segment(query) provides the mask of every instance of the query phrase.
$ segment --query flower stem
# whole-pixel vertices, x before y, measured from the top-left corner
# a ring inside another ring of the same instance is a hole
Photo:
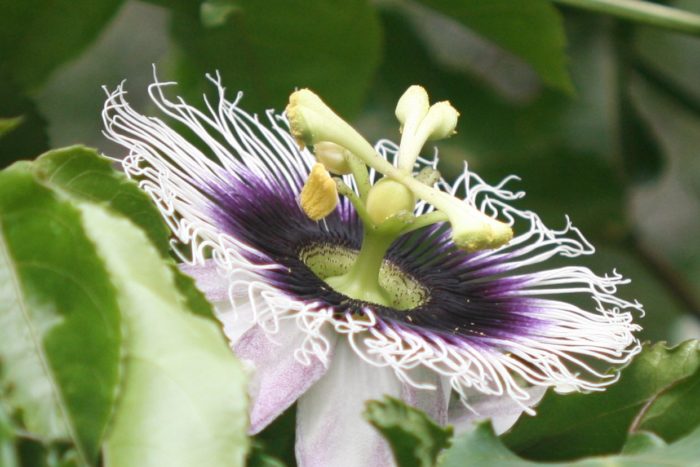
[[[388,294],[379,283],[379,274],[386,253],[395,238],[393,235],[383,235],[367,229],[365,233],[360,251],[355,262],[347,273],[340,276],[329,277],[325,280],[333,289],[355,299],[386,306],[391,306],[391,299]]]
[[[670,7],[639,0],[551,0],[554,2],[613,16],[623,19],[683,33],[694,35],[700,35],[700,15]]]
[[[344,183],[342,179],[336,178],[336,182],[338,193],[346,197],[353,205],[363,224],[368,228],[375,228],[370,218],[363,200],[357,195],[351,187]]]
[[[358,157],[353,154],[351,154],[348,161],[350,165],[355,182],[357,185],[361,201],[366,201],[368,193],[371,187],[367,166]]]

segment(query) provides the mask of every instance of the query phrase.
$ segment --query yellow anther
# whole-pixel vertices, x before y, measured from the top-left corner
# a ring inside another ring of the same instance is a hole
[[[301,207],[310,219],[317,221],[327,216],[334,211],[338,203],[338,196],[336,184],[322,163],[316,163],[312,168],[308,178],[301,192],[300,199]]]

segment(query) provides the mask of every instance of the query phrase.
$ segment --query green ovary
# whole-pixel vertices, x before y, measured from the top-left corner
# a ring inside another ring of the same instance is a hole
[[[335,245],[325,244],[316,244],[303,248],[299,258],[320,278],[325,281],[335,290],[352,298],[401,310],[407,310],[418,307],[425,302],[428,296],[428,290],[417,281],[381,255],[379,260],[373,259],[371,264],[366,267],[370,268],[364,274],[358,266],[359,251]],[[378,269],[377,276],[371,271]],[[366,255],[371,253],[365,250]]]

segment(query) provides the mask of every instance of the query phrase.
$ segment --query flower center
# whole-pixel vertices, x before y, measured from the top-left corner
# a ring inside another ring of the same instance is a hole
[[[414,174],[415,164],[426,141],[446,138],[454,133],[459,114],[447,101],[430,105],[425,89],[412,85],[399,100],[395,111],[402,133],[396,167],[377,153],[373,147],[311,91],[302,90],[292,93],[286,112],[292,134],[301,146],[310,145],[318,162],[313,168],[300,196],[300,205],[310,219],[319,221],[335,210],[338,195],[343,195],[352,203],[363,225],[365,233],[360,251],[355,255],[352,264],[339,274],[325,274],[324,281],[336,291],[357,300],[393,307],[397,301],[402,309],[410,308],[415,299],[404,302],[405,290],[397,294],[396,283],[389,281],[392,290],[387,289],[387,281],[382,279],[386,254],[393,241],[413,230],[438,222],[450,222],[453,243],[459,247],[471,252],[505,245],[512,237],[510,226],[492,218],[453,195],[433,186],[440,177],[436,171]],[[432,212],[415,216],[415,206],[419,199],[434,207]],[[368,171],[371,167],[379,176],[373,185]],[[331,173],[346,176],[345,180],[331,177]],[[354,188],[345,183],[352,178]]]
[[[379,266],[378,277],[378,283],[385,296],[387,303],[381,304],[400,310],[408,310],[419,307],[426,302],[429,296],[428,290],[417,280],[388,259],[383,258]],[[357,261],[360,251],[337,245],[319,243],[310,245],[302,249],[299,256],[301,261],[319,278],[325,281],[333,278],[342,277],[349,273]],[[349,296],[355,299],[361,298]]]

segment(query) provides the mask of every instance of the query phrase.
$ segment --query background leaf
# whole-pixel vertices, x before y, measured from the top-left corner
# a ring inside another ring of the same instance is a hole
[[[8,133],[16,128],[21,124],[23,120],[22,116],[18,117],[10,118],[0,118],[0,139],[4,134]]]
[[[487,2],[476,0],[419,0],[424,4],[449,16],[525,60],[538,72],[545,82],[564,91],[573,92],[573,86],[566,68],[567,62],[565,52],[566,39],[561,19],[557,11],[548,0],[491,0]]]
[[[86,204],[81,206],[85,228],[108,267],[118,292],[118,299],[127,332],[124,387],[106,445],[105,458],[107,467],[144,466],[243,465],[248,445],[246,431],[248,422],[246,380],[243,370],[231,352],[216,325],[210,321],[189,313],[175,288],[171,270],[161,263],[159,253],[148,243],[146,235],[125,218],[119,218],[96,206]]]
[[[625,176],[629,179],[636,182],[647,182],[659,176],[666,163],[662,146],[655,132],[647,118],[641,112],[638,104],[633,97],[630,77],[634,66],[638,61],[636,52],[633,46],[634,28],[628,24],[622,24],[618,22],[614,28],[615,50],[618,58],[617,69],[618,92],[617,101],[619,126],[618,131],[620,157],[623,165]]]
[[[0,55],[0,67],[11,70],[13,78],[25,89],[30,89],[42,83],[58,65],[75,56],[94,39],[106,23],[122,4],[122,0],[103,0],[99,1],[81,0],[28,0],[20,2],[3,2],[0,18]]]
[[[696,371],[691,376],[669,387],[658,395],[644,411],[637,425],[638,429],[651,431],[659,435],[668,442],[673,442],[686,435],[696,427],[700,425],[700,371]]]
[[[72,441],[79,449],[82,462],[94,462],[114,404],[119,372],[119,356],[121,339],[120,322],[115,293],[103,265],[82,229],[79,212],[67,202],[60,199],[35,181],[24,165],[0,172],[0,334],[0,359],[2,363],[2,385],[6,387],[5,402],[22,427],[45,442],[61,440]]]
[[[288,96],[295,88],[310,87],[342,114],[351,114],[359,110],[380,58],[381,36],[375,11],[367,0],[275,0],[263,2],[252,0],[235,1],[236,9],[229,14],[225,24],[213,28],[204,26],[200,20],[197,2],[185,2],[174,9],[172,32],[183,53],[183,61],[179,67],[181,85],[192,88],[191,96],[199,96],[202,90],[212,88],[204,85],[204,72],[220,71],[224,82],[231,91],[241,90],[245,92],[246,109],[260,112],[270,108],[282,109],[286,105]]]
[[[0,119],[21,119],[14,128],[0,137],[0,169],[19,159],[34,157],[48,148],[48,136],[46,130],[46,121],[39,113],[34,102],[24,94],[7,73],[0,65]]]
[[[626,175],[638,182],[648,182],[659,176],[666,163],[663,150],[658,139],[646,118],[642,115],[628,92],[623,92],[620,98],[621,151]]]
[[[519,175],[523,180],[515,185],[526,191],[526,198],[521,204],[535,211],[548,226],[560,226],[565,222],[564,214],[571,216],[574,223],[589,238],[597,241],[623,238],[628,228],[624,202],[624,192],[613,170],[603,161],[589,154],[578,154],[570,153],[565,156],[555,151],[523,159],[514,159],[510,165],[511,170]],[[554,196],[558,197],[560,204],[567,207],[565,213],[547,201]]]
[[[533,466],[537,464],[520,459],[506,448],[494,433],[490,423],[486,422],[480,424],[473,430],[458,436],[452,441],[452,446],[441,455],[438,463],[439,467],[453,467],[462,466],[467,462],[485,467],[490,466],[508,467]]]
[[[536,417],[522,417],[504,438],[505,443],[514,451],[525,457],[540,460],[560,460],[618,452],[624,444],[628,431],[645,405],[654,401],[661,394],[681,383],[687,378],[700,370],[700,341],[689,341],[671,349],[666,348],[663,343],[648,346],[622,371],[620,381],[600,393],[559,395],[551,391],[547,393],[538,407]],[[690,419],[683,425],[693,427],[694,420]]]
[[[15,430],[9,416],[3,403],[0,403],[0,464],[4,467],[17,467],[19,463],[14,443],[14,432]]]
[[[256,462],[256,458],[262,460],[263,466],[266,459],[272,458],[272,461],[279,459],[280,462],[289,467],[296,467],[295,446],[296,404],[293,404],[272,422],[262,431],[253,438],[255,448],[248,463]]]
[[[387,396],[380,401],[369,401],[366,405],[365,417],[385,438],[389,442],[397,464],[401,467],[409,467],[414,466],[429,467],[434,465],[438,454],[441,450],[448,446],[452,431],[451,427],[444,428],[438,425],[424,413],[407,405],[403,402],[394,398]]]
[[[254,441],[253,441],[246,465],[249,467],[286,467],[286,464],[273,456],[269,455],[265,448]]]
[[[631,433],[621,452],[624,454],[635,454],[640,453],[665,446],[666,444],[662,439],[653,433],[642,431],[636,431],[638,432]]]
[[[201,21],[204,26],[210,28],[224,25],[230,17],[238,8],[235,0],[206,0],[201,3],[200,10]]]
[[[665,445],[652,435],[635,435],[630,442],[634,445],[626,454],[586,459],[575,462],[557,463],[542,463],[528,461],[520,458],[506,448],[495,435],[489,423],[483,423],[474,430],[455,438],[452,447],[444,452],[438,464],[439,467],[460,467],[466,464],[487,467],[560,467],[568,466],[583,467],[602,467],[617,466],[621,467],[656,466],[666,466],[691,467],[700,465],[698,454],[700,450],[700,428],[693,431],[690,435],[671,445]]]

